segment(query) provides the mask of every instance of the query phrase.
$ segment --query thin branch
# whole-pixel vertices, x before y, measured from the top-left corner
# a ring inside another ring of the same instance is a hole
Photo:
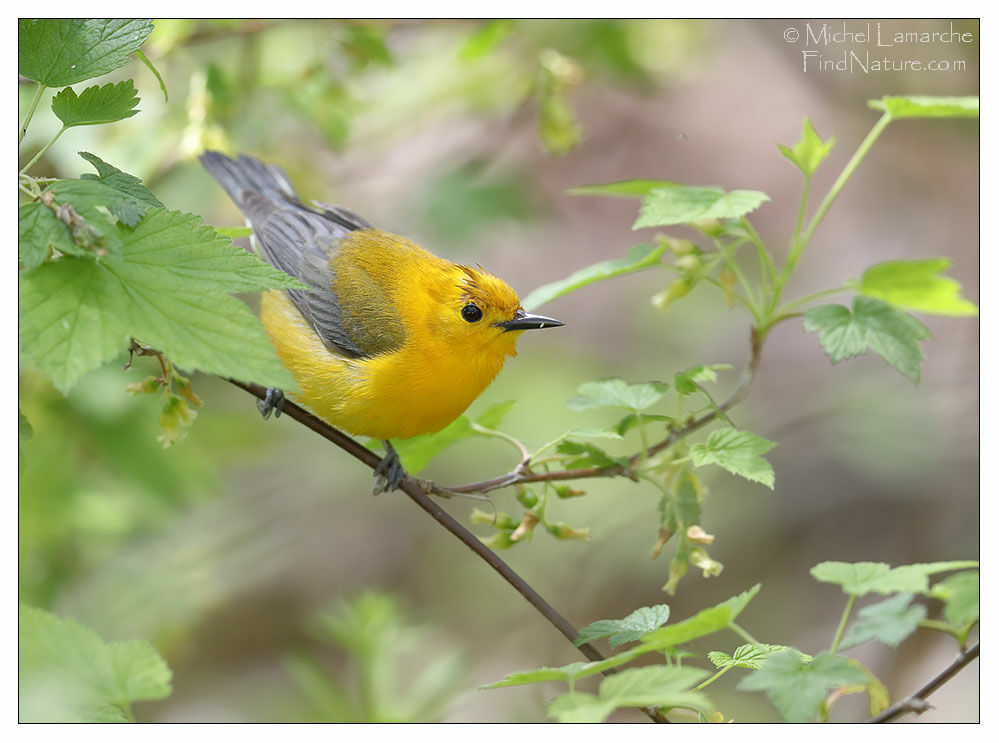
[[[406,495],[496,571],[542,615],[571,642],[575,642],[579,632],[534,590],[531,586],[481,541],[440,507],[424,489],[431,483],[421,483],[407,475],[398,488]],[[374,470],[382,459],[378,455],[287,399],[281,413],[304,425]],[[266,397],[266,389],[257,384],[248,384],[229,378],[231,383],[262,400]],[[579,651],[590,661],[602,661],[606,658],[589,642],[577,646]],[[663,712],[657,708],[647,707],[642,709],[654,722],[668,722]],[[605,675],[614,670],[609,668]]]
[[[935,677],[921,688],[905,699],[898,702],[880,714],[867,721],[871,723],[881,723],[890,721],[908,712],[913,712],[920,714],[931,707],[925,699],[954,676],[972,661],[979,657],[979,642],[969,649],[961,652],[955,660]]]
[[[444,496],[455,493],[484,493],[512,485],[528,483],[570,480],[604,477],[625,476],[637,482],[637,475],[634,468],[641,462],[642,452],[629,458],[627,466],[598,466],[538,473],[530,472],[522,463],[514,470],[504,475],[488,480],[447,488],[440,488],[432,483],[428,484],[429,491]],[[666,438],[648,449],[647,456],[652,456],[693,433],[718,418],[744,399],[753,380],[759,364],[764,336],[754,326],[750,334],[751,351],[749,360],[740,375],[739,381],[727,399],[712,410],[697,418],[691,420],[677,428],[672,429]]]

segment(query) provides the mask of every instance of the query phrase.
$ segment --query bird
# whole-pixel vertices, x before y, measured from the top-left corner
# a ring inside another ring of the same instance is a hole
[[[516,356],[516,339],[526,330],[564,326],[560,320],[525,311],[511,286],[480,268],[444,260],[406,238],[380,229],[349,209],[316,201],[307,206],[298,196],[284,169],[244,154],[234,157],[208,150],[198,158],[243,214],[262,259],[309,287],[266,291],[261,298],[261,320],[278,356],[292,374],[300,390],[289,395],[328,424],[350,434],[382,440],[386,453],[375,471],[374,493],[395,490],[407,475],[390,441],[439,431],[459,417],[496,377],[507,357]],[[280,414],[285,394],[271,387],[259,405],[263,417]]]

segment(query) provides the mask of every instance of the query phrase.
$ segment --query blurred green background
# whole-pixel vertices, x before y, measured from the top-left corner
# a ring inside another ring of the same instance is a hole
[[[166,79],[168,103],[148,69],[136,61],[109,79],[134,78],[142,99],[140,115],[113,125],[69,130],[34,172],[72,178],[89,168],[75,153],[83,149],[144,180],[164,203],[225,227],[242,224],[238,212],[194,158],[207,147],[250,153],[285,166],[303,196],[340,204],[453,260],[480,264],[526,293],[652,236],[631,233],[637,201],[565,195],[572,186],[641,177],[764,191],[773,199],[750,217],[768,245],[785,245],[797,212],[800,177],[773,145],[796,142],[804,116],[837,144],[812,186],[816,203],[877,118],[865,100],[887,94],[974,95],[978,90],[978,23],[956,22],[975,43],[896,45],[892,58],[964,60],[964,72],[852,72],[802,70],[803,43],[787,43],[783,31],[805,21],[200,21],[160,20],[144,50]],[[370,497],[370,472],[288,418],[262,422],[250,397],[216,378],[193,377],[204,407],[185,442],[162,450],[154,398],[128,396],[123,387],[149,374],[151,361],[140,358],[129,372],[114,364],[84,379],[65,400],[35,370],[21,366],[19,402],[35,433],[21,444],[19,557],[21,599],[77,619],[108,639],[151,639],[175,671],[173,696],[135,709],[146,721],[260,721],[348,719],[336,695],[366,700],[379,687],[410,701],[408,718],[456,721],[541,721],[555,685],[475,691],[512,671],[579,660],[579,654],[504,582],[400,493]],[[657,535],[656,491],[624,480],[586,482],[587,497],[552,502],[547,517],[591,529],[591,541],[554,541],[546,533],[501,555],[577,627],[666,601],[678,620],[762,581],[764,588],[741,622],[760,640],[816,651],[829,644],[844,601],[837,588],[812,581],[807,570],[821,560],[914,562],[978,557],[978,326],[972,319],[923,318],[933,333],[918,388],[871,355],[832,367],[813,336],[789,322],[770,335],[750,398],[730,415],[735,423],[774,441],[775,492],[713,470],[703,520],[725,572],[712,579],[689,573],[672,599],[661,592],[671,548],[656,562],[648,558]],[[703,286],[663,314],[648,303],[671,274],[654,270],[589,287],[544,307],[567,327],[519,342],[520,352],[469,412],[516,397],[504,428],[535,447],[571,427],[610,421],[564,407],[580,382],[604,376],[659,380],[698,363],[744,363],[749,320]],[[979,137],[977,122],[918,120],[892,124],[839,198],[800,264],[788,298],[835,285],[881,260],[942,255],[955,260],[951,272],[978,301]],[[897,697],[912,691],[951,660],[951,638],[918,632],[895,653],[871,644],[856,651]],[[434,459],[424,476],[448,485],[491,477],[515,465],[509,446],[472,438]],[[978,720],[977,663],[938,692],[922,721]],[[711,688],[718,707],[735,720],[778,720],[761,694],[734,693],[735,672]],[[315,612],[363,595],[336,621],[370,629],[382,642],[316,626]],[[30,157],[57,129],[43,102],[22,151]],[[885,31],[946,31],[946,21],[883,21]],[[856,696],[837,704],[832,719],[864,719],[867,702]],[[450,500],[444,507],[464,523],[476,501]],[[512,491],[498,491],[495,508],[520,516]],[[718,637],[704,648],[732,649],[736,639]],[[857,45],[818,48],[831,60]],[[432,679],[417,676],[433,658],[441,659]],[[613,720],[642,721],[638,711],[621,711]],[[34,87],[20,85],[22,112]],[[384,714],[360,703],[362,719]]]

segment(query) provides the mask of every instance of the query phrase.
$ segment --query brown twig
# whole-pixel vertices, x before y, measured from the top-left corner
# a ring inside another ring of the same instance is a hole
[[[575,642],[579,632],[548,603],[522,578],[490,549],[438,505],[423,489],[430,483],[421,483],[407,475],[399,487],[407,496],[497,572],[543,616],[571,642]],[[287,399],[282,407],[282,413],[304,425],[373,469],[380,463],[381,459],[378,455]],[[231,383],[262,400],[266,397],[266,389],[259,385],[244,383],[230,378]],[[590,661],[602,661],[606,658],[588,642],[577,646],[580,652]],[[642,710],[655,722],[669,722],[658,708],[649,707]]]
[[[637,481],[638,477],[633,468],[646,456],[651,456],[669,447],[713,421],[743,400],[754,378],[759,364],[764,336],[753,327],[750,334],[751,355],[741,374],[736,386],[726,400],[712,410],[676,428],[672,428],[666,438],[649,448],[646,454],[639,453],[629,458],[627,466],[598,466],[537,473],[530,471],[527,462],[522,461],[513,471],[499,477],[464,485],[439,489],[439,495],[458,493],[485,493],[508,486],[536,482],[544,482],[606,477],[625,476]],[[437,493],[439,488],[431,483],[429,491]]]
[[[867,721],[871,723],[881,723],[890,721],[908,712],[913,712],[920,714],[931,707],[925,699],[954,676],[972,661],[979,656],[979,642],[970,648],[961,652],[955,660],[921,688],[905,699],[898,702],[880,714]]]

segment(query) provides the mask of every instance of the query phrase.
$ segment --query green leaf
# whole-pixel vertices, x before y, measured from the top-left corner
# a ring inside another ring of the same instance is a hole
[[[887,563],[863,562],[852,563],[829,561],[815,565],[810,572],[812,577],[819,581],[840,585],[844,593],[858,597],[871,593],[886,595],[903,592],[928,593],[928,575],[966,568],[978,567],[978,563],[974,561],[953,561],[907,565],[891,568]]]
[[[109,83],[101,87],[95,86],[87,88],[78,96],[72,88],[65,88],[52,98],[52,110],[67,128],[76,126],[113,123],[133,116],[139,112],[135,107],[139,101],[136,89],[130,79],[116,84]]]
[[[423,470],[432,459],[444,451],[456,442],[476,434],[467,415],[462,415],[439,432],[432,433],[393,441],[393,445],[396,450],[405,469],[412,474],[417,474]]]
[[[640,244],[632,247],[624,258],[604,261],[592,265],[575,272],[566,278],[537,288],[522,300],[522,306],[528,310],[533,310],[553,300],[596,282],[618,277],[660,264],[666,245],[656,245]]]
[[[808,663],[792,648],[767,658],[760,669],[747,675],[738,685],[740,690],[763,691],[787,722],[807,722],[814,719],[830,691],[840,686],[861,685],[867,687],[868,679],[866,674],[855,666],[845,657],[824,652]]]
[[[944,258],[931,258],[918,260],[898,260],[881,263],[871,267],[863,275],[857,288],[860,293],[878,298],[896,306],[935,315],[954,316],[969,316],[978,314],[978,306],[961,296],[961,284],[955,280],[941,275],[951,264],[951,260]]]
[[[100,261],[72,258],[46,263],[20,278],[19,310],[21,347],[64,393],[82,376],[125,349],[131,335],[162,351],[180,368],[191,369],[293,390],[295,381],[274,354],[260,323],[247,306],[227,293],[296,286],[296,281],[201,225],[197,216],[154,208],[134,230],[120,224],[113,228],[121,246],[121,255],[111,255]]]
[[[94,633],[72,620],[63,620],[48,612],[21,604],[18,611],[19,722],[126,722],[131,702],[166,698],[171,693],[169,668],[149,643],[139,640],[105,643]]]
[[[50,87],[66,86],[108,73],[124,65],[130,55],[141,46],[153,29],[153,22],[148,19],[20,19],[18,23],[18,71],[20,75]]]
[[[919,382],[923,354],[920,342],[930,337],[929,330],[915,318],[876,298],[858,295],[853,300],[853,311],[837,303],[810,308],[805,314],[803,325],[806,331],[818,333],[820,343],[833,363],[864,353],[869,348],[913,382]]]
[[[494,430],[498,429],[507,415],[517,402],[514,398],[491,405],[476,418],[476,423],[481,426],[488,429]]]
[[[668,385],[661,382],[651,382],[630,384],[619,378],[613,378],[581,383],[577,389],[577,395],[565,403],[571,409],[577,411],[606,407],[628,410],[634,412],[641,412],[658,402],[668,390]]]
[[[564,464],[569,469],[589,466],[602,467],[627,466],[627,457],[614,457],[599,447],[589,442],[578,442],[571,440],[563,440],[556,447],[557,453],[567,454],[575,458]]]
[[[517,672],[507,675],[503,680],[479,688],[487,689],[551,681],[573,682],[600,673],[628,662],[646,652],[650,652],[653,648],[641,646],[636,647],[611,656],[601,661],[589,662],[577,662],[557,668],[545,667],[528,671]]]
[[[926,607],[921,605],[908,606],[913,598],[913,593],[901,593],[878,603],[863,608],[858,612],[858,616],[839,647],[844,650],[873,640],[892,648],[896,647],[918,628],[919,623],[926,617]]]
[[[158,198],[134,176],[123,172],[88,152],[79,152],[80,156],[92,164],[98,172],[98,175],[87,173],[80,175],[83,181],[98,183],[105,188],[106,207],[119,219],[131,227],[135,227],[149,207],[164,207]]]
[[[465,39],[459,52],[459,59],[463,62],[468,62],[482,57],[495,50],[508,35],[515,25],[512,19],[494,19],[486,22],[477,30]]]
[[[253,234],[252,228],[248,227],[219,227],[214,227],[215,231],[222,235],[234,240],[240,238],[247,237]]]
[[[957,626],[963,626],[979,621],[979,574],[977,570],[958,573],[934,585],[930,591],[930,595],[945,602],[943,615],[946,621]]]
[[[655,422],[668,422],[674,420],[669,416],[658,414],[644,413],[630,413],[618,421],[614,426],[614,432],[617,435],[608,437],[612,437],[621,438],[632,429],[640,425],[645,425]],[[575,432],[580,429],[574,429]]]
[[[33,428],[25,415],[21,411],[19,407],[18,412],[18,441],[24,441],[33,437],[34,433]]]
[[[670,614],[669,606],[664,604],[647,607],[643,607],[633,612],[623,619],[619,620],[599,620],[582,629],[574,642],[577,647],[600,637],[609,636],[609,644],[613,647],[617,647],[625,643],[639,640],[647,633],[658,628],[667,622]]]
[[[828,155],[835,143],[835,137],[823,142],[811,124],[810,120],[806,117],[802,126],[802,133],[800,139],[792,148],[780,144],[776,145],[780,152],[800,170],[806,178],[812,177],[822,162]]]
[[[683,707],[708,713],[714,708],[704,695],[689,689],[708,676],[708,672],[700,668],[658,665],[639,668],[627,669],[604,679],[599,690],[600,699],[616,708],[650,706]]]
[[[925,96],[885,96],[880,99],[868,100],[868,106],[874,109],[883,111],[891,115],[893,119],[910,118],[979,118],[979,96],[953,97]]]
[[[671,184],[653,189],[643,200],[638,220],[633,224],[633,229],[694,223],[703,220],[737,218],[756,210],[761,204],[770,200],[766,194],[758,191],[737,190],[727,193],[718,187],[699,187]]]
[[[741,431],[728,427],[711,432],[705,442],[694,444],[690,449],[691,459],[696,467],[712,464],[717,464],[732,473],[752,481],[761,483],[773,489],[774,481],[773,467],[762,456],[777,444],[747,431]]]
[[[678,393],[682,395],[687,395],[692,394],[697,391],[697,385],[702,382],[717,382],[717,376],[716,371],[732,369],[731,364],[715,364],[711,365],[700,365],[674,375],[674,386]]]
[[[566,190],[568,194],[580,196],[593,195],[631,197],[645,197],[655,189],[672,187],[682,185],[670,181],[646,179],[631,179],[601,184],[583,185]]]
[[[812,657],[788,646],[764,644],[759,645],[745,644],[740,646],[730,655],[726,653],[717,651],[709,651],[708,656],[709,660],[719,669],[735,667],[758,670],[766,659],[785,650],[791,650],[798,654],[805,662],[811,661]]]
[[[679,645],[709,634],[728,628],[749,602],[760,590],[760,584],[756,584],[753,588],[715,606],[702,610],[693,616],[681,622],[663,627],[648,633],[642,639],[642,644],[636,647],[635,650],[656,650]]]
[[[25,270],[30,270],[42,264],[48,256],[51,248],[66,254],[72,254],[82,252],[74,242],[68,225],[56,216],[55,211],[47,205],[39,201],[18,205],[18,246],[19,260]]]
[[[613,704],[601,700],[594,695],[582,692],[570,692],[556,697],[548,704],[547,714],[561,723],[597,723],[602,722],[616,709]]]

